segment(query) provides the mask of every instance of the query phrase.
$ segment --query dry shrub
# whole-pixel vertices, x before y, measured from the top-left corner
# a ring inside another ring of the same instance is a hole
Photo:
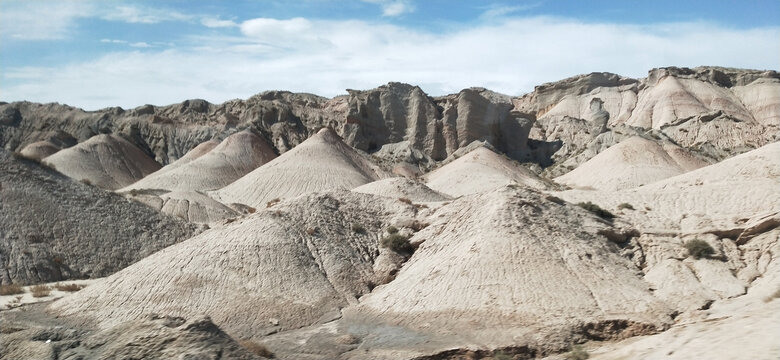
[[[306,229],[306,233],[311,236],[315,235],[317,233],[318,229],[317,227],[312,227],[314,228],[308,228]]]
[[[708,258],[714,254],[715,250],[705,241],[696,239],[685,242],[684,247],[688,250],[688,254],[696,259],[704,258]]]
[[[582,346],[578,345],[577,345],[572,348],[571,352],[564,357],[568,360],[585,360],[589,358],[590,357],[589,353],[585,350],[584,350]]]
[[[388,248],[397,253],[401,254],[410,255],[414,252],[414,248],[410,243],[407,237],[396,233],[394,233],[382,239],[381,243],[384,247]]]
[[[389,226],[386,230],[388,234],[394,234],[398,233],[399,230],[394,226]]]
[[[425,222],[421,222],[417,220],[415,220],[409,225],[409,229],[410,228],[416,232],[417,232],[429,226],[429,223]]]
[[[364,234],[367,232],[365,228],[365,227],[358,223],[353,223],[351,227],[352,231],[355,233],[360,234]]]
[[[92,185],[91,181],[85,178],[83,179],[81,179],[80,182],[87,185]]]
[[[35,285],[30,288],[30,292],[32,293],[32,296],[37,298],[49,296],[50,294],[51,289],[49,286],[43,285]]]
[[[240,345],[252,353],[259,356],[267,358],[274,358],[275,354],[268,349],[268,348],[263,345],[250,340],[242,340],[238,342]]]
[[[398,201],[405,203],[409,205],[411,205],[413,204],[411,200],[405,197],[401,197],[397,199],[400,200]]]
[[[15,284],[8,284],[6,285],[0,285],[0,295],[10,295],[21,294],[25,292],[24,288],[19,285]]]
[[[69,283],[71,284],[57,284],[54,286],[57,290],[61,291],[70,292],[75,292],[80,290],[86,286],[73,283]]]
[[[576,204],[577,205],[606,220],[614,219],[615,215],[608,211],[591,202],[581,202]]]
[[[266,205],[267,207],[268,208],[269,208],[275,205],[281,201],[279,198],[275,198],[275,199],[268,201]]]

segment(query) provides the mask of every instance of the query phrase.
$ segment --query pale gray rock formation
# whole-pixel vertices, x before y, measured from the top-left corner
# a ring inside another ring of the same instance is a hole
[[[132,184],[119,190],[121,192],[145,189],[176,191],[205,191],[219,189],[231,183],[276,157],[273,148],[262,138],[251,131],[245,130],[228,137],[203,155],[199,153],[211,146],[210,141],[198,146],[186,154],[183,158]]]
[[[218,191],[210,193],[215,199],[224,203],[240,203],[255,207],[265,207],[267,203],[273,200],[291,198],[310,192],[340,189],[351,189],[383,178],[387,175],[364,156],[348,145],[330,128],[324,128],[298,146],[266,164],[258,168]]]
[[[352,189],[354,192],[377,195],[385,197],[400,199],[406,199],[415,202],[435,202],[451,200],[452,198],[449,196],[433,190],[421,182],[401,177],[394,177],[375,181]]]
[[[39,141],[29,144],[23,148],[20,152],[20,154],[28,158],[36,160],[40,160],[57,152],[62,149],[51,142],[46,140]]]
[[[207,317],[200,316],[187,319],[176,317],[150,315],[142,319],[127,322],[108,329],[93,329],[52,319],[40,319],[34,322],[27,318],[21,318],[12,313],[5,313],[2,319],[2,333],[6,335],[0,336],[0,355],[5,359],[125,359],[230,359],[251,360],[267,358],[255,354],[225,333]]]
[[[148,313],[188,317],[205,313],[228,333],[239,338],[254,337],[326,322],[340,317],[340,309],[357,302],[376,285],[387,281],[388,273],[374,267],[378,258],[391,250],[378,246],[382,230],[401,216],[414,216],[417,210],[414,206],[391,199],[345,191],[329,193],[317,193],[282,202],[221,227],[216,227],[182,243],[167,248],[119,272],[51,305],[52,312],[73,317],[85,317],[104,327],[143,317]],[[353,224],[360,224],[362,231],[355,230]]]
[[[194,227],[159,213],[143,205],[128,200],[118,195],[80,183],[30,161],[19,161],[4,151],[0,151],[0,259],[0,284],[27,284],[71,279],[101,277],[106,276],[143,258],[154,252],[191,236],[197,231]]]
[[[109,190],[115,190],[133,183],[158,170],[162,167],[133,144],[119,136],[108,134],[101,134],[93,137],[75,146],[58,152],[44,159],[43,162],[47,165],[55,168],[65,175],[77,180]]]
[[[213,223],[240,216],[240,212],[213,199],[204,193],[193,191],[174,191],[168,192],[141,190],[131,190],[127,195],[133,200],[147,205],[163,213],[180,218],[189,222],[206,224]]]

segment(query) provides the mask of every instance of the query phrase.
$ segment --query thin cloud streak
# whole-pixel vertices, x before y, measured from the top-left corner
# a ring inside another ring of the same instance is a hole
[[[169,104],[192,98],[203,98],[216,103],[235,98],[245,98],[265,90],[289,90],[331,96],[345,93],[345,88],[368,89],[394,80],[420,85],[430,95],[441,95],[472,86],[480,86],[511,95],[519,95],[532,90],[535,85],[583,73],[605,71],[641,78],[652,67],[714,65],[766,69],[776,67],[777,51],[773,46],[780,35],[779,27],[739,30],[701,22],[646,25],[586,23],[560,17],[507,18],[502,22],[438,34],[387,24],[358,21],[328,21],[299,18],[285,20],[261,18],[240,23],[241,36],[199,37],[175,48],[114,52],[85,63],[71,64],[63,68],[37,68],[9,69],[3,75],[2,100],[58,101],[90,109],[112,106],[135,107],[146,103]]]

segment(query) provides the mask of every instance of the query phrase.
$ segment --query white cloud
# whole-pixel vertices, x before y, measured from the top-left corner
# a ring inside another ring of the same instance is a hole
[[[586,23],[560,18],[536,17],[508,19],[491,24],[442,33],[431,33],[392,25],[359,21],[327,21],[303,19],[254,19],[241,24],[242,37],[191,38],[189,47],[179,42],[175,48],[114,52],[90,61],[57,68],[26,68],[6,69],[0,76],[0,92],[3,100],[57,101],[92,109],[114,105],[133,107],[147,103],[164,104],[179,102],[188,98],[204,98],[214,103],[234,98],[245,98],[264,90],[281,89],[331,96],[344,93],[346,88],[367,89],[392,81],[401,81],[419,85],[431,95],[441,95],[472,86],[481,86],[512,95],[521,95],[539,84],[583,73],[606,71],[633,77],[643,77],[652,67],[714,65],[766,69],[777,68],[779,28],[735,29],[697,22],[637,26],[605,23]]]
[[[509,6],[507,5],[495,4],[488,7],[479,17],[480,19],[485,20],[496,20],[494,19],[505,17],[511,14],[532,9],[540,6],[542,3],[531,3],[533,4],[517,5]]]
[[[101,43],[121,44],[125,44],[128,42],[124,40],[112,39],[107,39],[105,38],[100,40]]]
[[[91,3],[66,1],[56,2],[28,2],[4,2],[0,11],[0,38],[22,40],[54,40],[64,38],[74,27],[78,18],[87,17],[94,11]]]
[[[201,24],[207,27],[212,28],[218,28],[237,27],[238,25],[237,23],[231,20],[224,20],[217,18],[209,17],[205,17],[201,19]]]
[[[119,21],[129,23],[137,23],[150,24],[168,21],[186,21],[191,20],[193,16],[168,9],[136,6],[132,5],[121,5],[109,9],[101,10],[101,18],[105,20],[114,21]]]
[[[133,42],[135,43],[130,43],[129,46],[137,48],[149,48],[153,46],[145,42]]]
[[[414,11],[415,9],[414,5],[408,0],[361,0],[368,3],[376,4],[380,6],[382,10],[383,16],[389,17],[393,17],[401,15],[405,13],[409,13]]]

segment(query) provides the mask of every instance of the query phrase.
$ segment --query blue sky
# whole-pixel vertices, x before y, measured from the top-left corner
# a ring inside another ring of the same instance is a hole
[[[777,70],[780,59],[780,1],[451,1],[435,0],[163,1],[22,1],[0,0],[0,101],[60,102],[92,110],[109,106],[133,107],[149,103],[162,105],[199,97],[216,103],[273,89],[310,92],[325,96],[344,94],[346,88],[367,89],[395,80],[419,85],[431,95],[440,95],[478,85],[516,96],[532,90],[534,85],[592,71],[607,71],[640,78],[652,67],[714,65]]]

